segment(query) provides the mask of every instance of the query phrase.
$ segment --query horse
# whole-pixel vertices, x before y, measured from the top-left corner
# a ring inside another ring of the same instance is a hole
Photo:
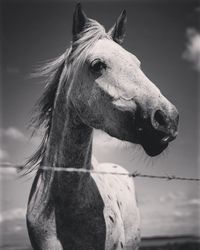
[[[35,125],[35,129],[43,127],[44,135],[40,147],[27,163],[26,168],[27,173],[37,168],[36,175],[31,190],[28,202],[26,219],[29,237],[34,250],[111,250],[118,249],[135,250],[139,248],[140,238],[140,219],[133,179],[126,175],[118,175],[116,173],[129,173],[123,167],[110,163],[98,163],[92,161],[92,151],[93,129],[99,129],[120,140],[141,145],[147,155],[152,157],[160,154],[177,135],[178,127],[178,112],[175,106],[168,101],[142,71],[139,59],[121,46],[124,38],[127,19],[124,9],[112,27],[107,33],[103,26],[96,21],[87,17],[80,4],[77,4],[73,15],[72,38],[71,46],[60,56],[43,67],[40,74],[47,77],[47,85],[42,95],[35,106],[36,113],[32,121]],[[96,174],[89,170],[115,172],[116,175],[106,175]],[[59,169],[86,169],[86,173],[75,171],[55,171]],[[49,171],[45,170],[42,166],[49,166]]]

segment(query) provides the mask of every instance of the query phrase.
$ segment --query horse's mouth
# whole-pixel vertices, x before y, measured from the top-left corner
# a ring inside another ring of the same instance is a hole
[[[150,157],[156,156],[163,152],[168,146],[168,143],[163,144],[158,141],[154,141],[156,140],[150,142],[146,140],[144,140],[141,144],[144,150],[147,154],[147,155],[152,156]]]
[[[168,146],[170,141],[174,140],[175,138],[174,136],[168,135],[160,131],[152,130],[150,131],[142,131],[138,139],[139,139],[139,143],[143,148],[147,155],[152,156],[150,157],[156,156],[163,152]]]

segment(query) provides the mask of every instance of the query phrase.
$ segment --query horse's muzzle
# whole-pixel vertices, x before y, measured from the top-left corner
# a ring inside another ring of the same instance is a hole
[[[138,143],[141,144],[145,151],[149,156],[155,156],[159,154],[165,149],[167,148],[168,144],[176,138],[178,134],[178,126],[179,116],[178,112],[175,108],[170,112],[165,112],[159,109],[153,112],[150,118],[143,118],[142,121],[140,119],[140,125],[137,130],[137,135]]]

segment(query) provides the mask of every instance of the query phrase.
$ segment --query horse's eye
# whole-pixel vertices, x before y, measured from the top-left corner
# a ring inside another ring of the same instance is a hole
[[[92,72],[96,73],[100,73],[103,69],[106,69],[106,66],[104,62],[103,62],[99,59],[95,59],[95,60],[91,62],[90,67],[92,71]]]

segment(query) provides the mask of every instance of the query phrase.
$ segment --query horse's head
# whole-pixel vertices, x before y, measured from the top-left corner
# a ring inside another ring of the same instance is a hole
[[[103,130],[109,134],[119,139],[142,145],[146,153],[151,156],[159,155],[167,146],[169,142],[175,139],[177,135],[178,117],[177,109],[162,95],[160,91],[147,77],[141,69],[138,58],[121,47],[125,32],[126,14],[124,10],[115,24],[107,34],[103,27],[95,21],[88,18],[82,10],[80,5],[77,5],[74,15],[73,26],[73,33],[72,52],[74,61],[77,59],[77,63],[72,66],[76,75],[74,82],[71,87],[71,91],[69,97],[80,117],[84,123],[91,127]],[[82,55],[82,64],[77,58]],[[95,40],[95,36],[99,36]]]

